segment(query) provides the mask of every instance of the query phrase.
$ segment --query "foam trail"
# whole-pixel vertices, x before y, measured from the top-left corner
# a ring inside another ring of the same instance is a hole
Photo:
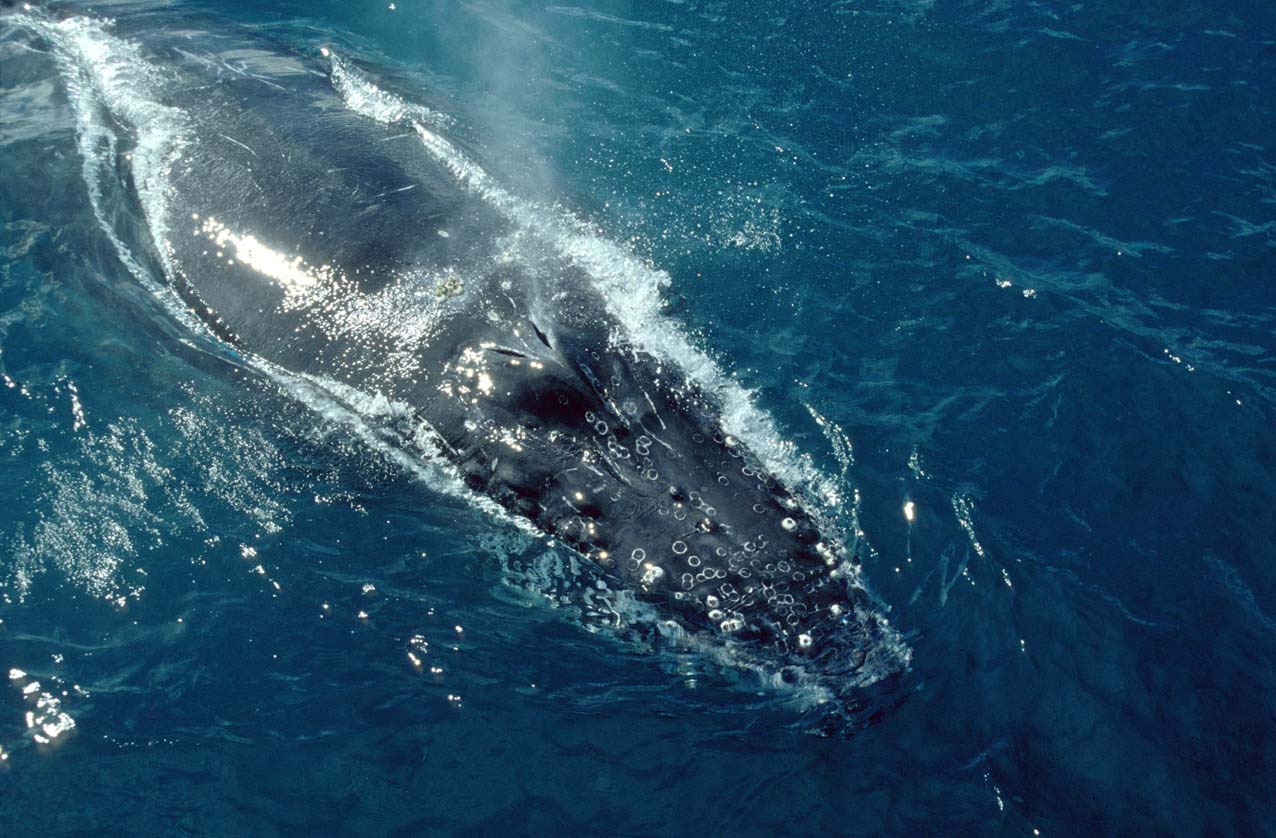
[[[417,133],[425,150],[459,182],[505,215],[509,221],[551,247],[562,259],[584,271],[624,330],[626,343],[678,366],[689,379],[716,398],[723,410],[722,424],[727,432],[747,441],[766,466],[792,486],[811,490],[828,509],[836,509],[845,501],[840,486],[817,468],[778,432],[771,417],[754,404],[752,392],[729,378],[711,357],[687,338],[680,324],[665,315],[662,290],[672,284],[669,274],[640,260],[622,246],[563,208],[546,206],[516,196],[499,184],[473,159],[413,114],[417,107],[384,90],[339,55],[325,50],[331,61],[333,86],[353,112],[386,124],[408,124]]]
[[[134,129],[136,140],[128,155],[138,198],[155,243],[164,241],[167,233],[168,191],[174,169],[189,141],[187,123],[181,111],[158,103],[155,91],[162,79],[157,69],[145,60],[138,45],[110,33],[106,22],[84,17],[71,17],[56,22],[34,13],[15,15],[13,22],[35,32],[53,45],[52,53],[63,76],[76,121],[77,144],[82,158],[82,173],[96,220],[128,270],[165,306],[169,313],[195,334],[212,337],[205,324],[195,316],[172,289],[146,269],[112,223],[106,209],[102,173],[111,168],[119,150],[119,141],[106,116]],[[154,247],[164,270],[171,275],[173,269],[164,248]]]

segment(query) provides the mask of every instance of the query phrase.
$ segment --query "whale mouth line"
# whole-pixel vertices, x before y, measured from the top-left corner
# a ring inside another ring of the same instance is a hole
[[[555,349],[554,348],[544,331],[534,322],[529,320],[529,322],[536,336],[544,346],[552,350]]]
[[[485,347],[490,351],[509,357],[521,359],[529,359],[530,356],[516,350],[510,349],[504,347],[490,346],[492,347]]]

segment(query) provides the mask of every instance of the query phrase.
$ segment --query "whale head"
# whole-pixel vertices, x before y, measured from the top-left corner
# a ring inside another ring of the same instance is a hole
[[[747,444],[722,428],[722,407],[669,365],[616,342],[545,329],[530,320],[508,340],[469,344],[459,349],[442,389],[470,406],[446,434],[467,484],[580,554],[689,632],[711,634],[779,679],[794,680],[813,673],[833,691],[873,680],[874,653],[886,631],[859,581],[859,561],[803,499],[769,471]]]

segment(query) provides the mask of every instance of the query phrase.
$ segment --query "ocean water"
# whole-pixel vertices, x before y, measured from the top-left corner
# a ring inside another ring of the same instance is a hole
[[[1144,4],[914,0],[509,3],[397,1],[54,5],[37,18],[80,18],[104,68],[130,43],[116,28],[205,26],[319,62],[326,47],[432,113],[499,194],[584,249],[612,305],[717,391],[750,440],[862,535],[864,583],[899,635],[901,666],[871,698],[861,726],[822,736],[809,697],[766,688],[706,660],[585,617],[573,557],[455,494],[429,462],[380,433],[387,405],[347,409],[219,344],[171,299],[142,221],[97,178],[109,123],[91,124],[49,33],[0,10],[0,834],[460,834],[707,835],[833,834],[1276,834],[1276,7],[1261,2]],[[218,45],[210,57],[232,74],[254,73],[251,55]],[[147,83],[141,72],[116,77],[119,98]]]

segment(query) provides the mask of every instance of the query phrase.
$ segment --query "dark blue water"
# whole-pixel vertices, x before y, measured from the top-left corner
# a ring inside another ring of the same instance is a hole
[[[457,135],[510,194],[576,215],[672,279],[661,291],[669,320],[743,387],[805,459],[843,492],[843,521],[866,534],[865,580],[912,654],[864,728],[847,737],[814,736],[810,708],[709,665],[590,623],[572,603],[566,557],[425,482],[393,449],[190,331],[123,259],[94,214],[65,80],[38,35],[0,18],[0,675],[0,830],[7,834],[949,834],[1276,834],[1276,10],[1268,3],[749,2],[397,3],[182,3],[162,14],[213,13],[256,38],[305,51],[332,44],[403,93],[455,117]]]

